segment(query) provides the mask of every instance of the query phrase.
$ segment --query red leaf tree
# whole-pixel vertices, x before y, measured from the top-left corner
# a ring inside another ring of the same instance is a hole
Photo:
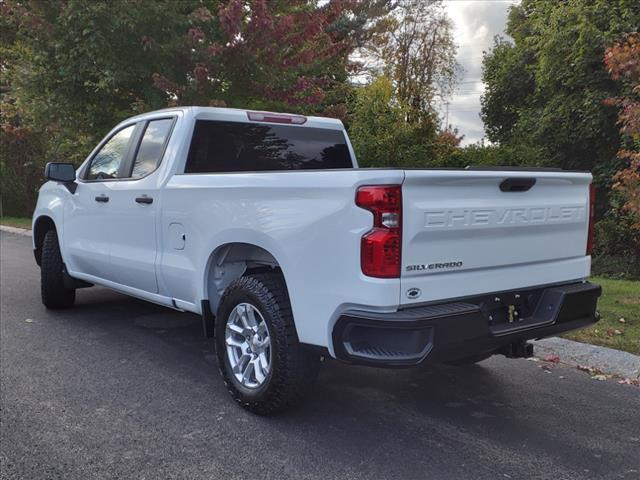
[[[640,230],[640,33],[628,34],[605,52],[604,61],[612,78],[625,84],[628,92],[627,96],[608,99],[606,103],[620,107],[619,119],[620,129],[625,147],[619,151],[618,156],[627,163],[627,167],[618,172],[615,176],[614,188],[620,192],[625,200],[624,208],[635,216],[635,226]]]
[[[196,9],[188,15],[188,26],[181,44],[176,47],[177,61],[187,65],[184,78],[171,78],[159,72],[154,75],[154,84],[176,104],[224,105],[254,108],[282,108],[299,111],[322,111],[336,102],[332,95],[343,86],[347,71],[348,55],[351,50],[347,34],[338,24],[352,3],[345,1],[331,1],[321,6],[305,0],[282,1],[252,0],[227,0],[214,9],[214,2]]]

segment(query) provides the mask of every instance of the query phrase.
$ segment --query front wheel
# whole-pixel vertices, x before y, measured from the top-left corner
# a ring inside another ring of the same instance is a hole
[[[316,380],[319,364],[319,356],[305,349],[298,341],[285,283],[281,276],[276,274],[257,274],[238,278],[230,284],[223,295],[216,319],[216,350],[221,373],[228,390],[236,402],[249,411],[259,414],[270,414],[285,410],[300,402]]]
[[[49,309],[58,309],[71,307],[75,301],[75,288],[65,288],[64,275],[64,263],[60,251],[57,233],[55,230],[49,230],[45,235],[42,247],[41,266],[41,293],[42,303]]]

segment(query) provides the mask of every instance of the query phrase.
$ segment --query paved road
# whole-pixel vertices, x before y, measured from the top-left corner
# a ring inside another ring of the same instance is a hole
[[[548,374],[533,362],[496,357],[465,370],[442,367],[418,370],[387,371],[329,363],[323,368],[314,396],[299,410],[273,418],[255,417],[232,404],[217,373],[210,343],[201,338],[199,320],[195,316],[176,313],[99,288],[80,290],[76,308],[62,312],[48,312],[40,305],[38,272],[29,248],[30,239],[1,233],[1,478],[48,479],[134,478],[139,479],[230,479],[235,478],[314,479],[440,478],[463,479],[525,479],[640,478],[640,389],[611,382],[599,382],[573,369],[558,367]]]

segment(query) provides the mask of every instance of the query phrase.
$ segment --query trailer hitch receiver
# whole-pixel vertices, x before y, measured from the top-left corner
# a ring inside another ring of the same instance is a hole
[[[528,358],[533,356],[533,344],[529,343],[525,341],[521,340],[516,342],[511,343],[500,349],[498,353],[502,354],[508,358]]]

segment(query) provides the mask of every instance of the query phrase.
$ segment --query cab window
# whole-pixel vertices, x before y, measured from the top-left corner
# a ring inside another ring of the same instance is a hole
[[[161,162],[165,147],[173,125],[174,118],[164,118],[166,119],[153,120],[148,123],[136,155],[131,176],[134,179],[143,177],[153,172]]]
[[[130,125],[115,133],[102,147],[95,155],[92,160],[86,174],[85,179],[90,180],[98,180],[120,178],[127,175],[122,170],[126,155],[135,127],[135,125]]]

